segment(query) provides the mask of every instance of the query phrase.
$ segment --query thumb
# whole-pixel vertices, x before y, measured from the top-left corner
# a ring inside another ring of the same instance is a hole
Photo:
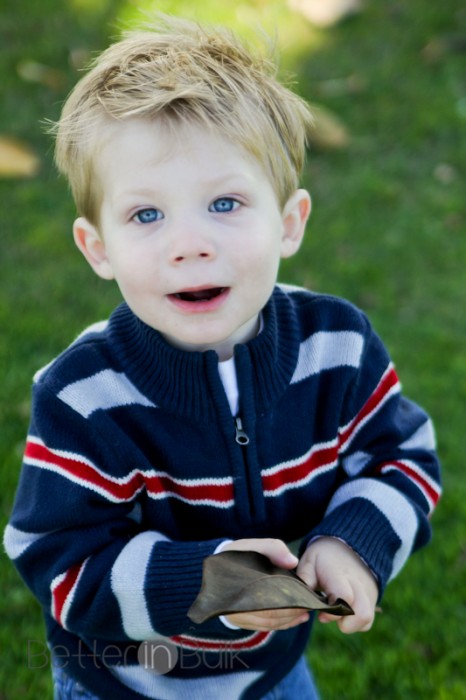
[[[304,555],[299,562],[296,573],[304,582],[311,590],[317,590],[319,584],[318,580],[317,573],[313,560],[309,559]]]
[[[290,550],[283,540],[268,538],[255,540],[257,544],[254,549],[259,552],[268,557],[272,564],[282,568],[291,569],[295,568],[298,564],[299,560]]]
[[[267,557],[274,565],[282,568],[291,569],[295,568],[298,564],[299,560],[290,550],[282,540],[270,538],[252,538],[233,541],[224,547],[223,551],[231,550],[248,551],[255,551]]]

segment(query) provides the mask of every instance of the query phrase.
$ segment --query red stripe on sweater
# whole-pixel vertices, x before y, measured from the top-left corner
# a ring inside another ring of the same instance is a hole
[[[262,475],[262,481],[264,492],[272,492],[277,491],[284,487],[291,487],[300,483],[311,477],[313,474],[324,467],[329,467],[335,465],[338,455],[338,449],[336,445],[330,445],[313,451],[310,455],[306,455],[305,459],[291,466],[287,465],[273,473],[266,473],[271,470],[267,470]]]
[[[383,402],[386,397],[399,383],[397,375],[392,365],[389,365],[376,388],[357,415],[339,434],[338,443],[327,443],[321,446],[317,446],[303,457],[297,460],[291,467],[288,463],[262,471],[262,482],[264,490],[268,496],[285,488],[291,488],[307,479],[318,475],[319,470],[336,465],[340,449],[348,443],[360,426]]]
[[[341,430],[340,437],[340,446],[346,445],[357,431],[359,427],[372,413],[376,411],[383,402],[389,393],[400,383],[394,367],[390,364],[382,378],[372,394],[352,421],[346,427]]]
[[[143,486],[141,475],[137,472],[126,481],[117,481],[101,473],[90,463],[80,460],[74,456],[67,456],[48,449],[45,445],[34,441],[28,441],[26,447],[25,458],[39,461],[44,467],[48,467],[61,473],[74,481],[83,482],[90,487],[95,487],[108,493],[115,499],[122,501],[131,500]]]
[[[43,467],[56,471],[75,482],[82,484],[105,494],[118,501],[131,501],[145,486],[149,495],[155,498],[160,498],[173,496],[194,504],[209,501],[221,506],[233,502],[233,481],[217,483],[212,479],[210,483],[205,479],[177,481],[165,474],[144,473],[137,471],[130,475],[124,480],[118,480],[102,473],[91,463],[85,461],[74,455],[64,455],[51,450],[36,439],[30,439],[26,444],[25,459],[30,460]]]
[[[219,652],[240,651],[251,651],[267,643],[273,632],[257,632],[252,635],[242,639],[234,641],[230,640],[219,640],[205,639],[180,635],[173,636],[170,638],[176,645],[188,648],[206,651]]]
[[[199,502],[207,500],[225,504],[233,501],[233,483],[211,484],[204,483],[198,484],[191,484],[176,482],[167,475],[143,475],[144,480],[147,488],[148,494],[153,497],[162,496],[168,496],[172,495],[191,502]]]
[[[53,614],[58,623],[64,627],[64,621],[62,617],[64,605],[72,592],[75,585],[84,566],[84,562],[73,566],[65,573],[63,577],[59,577],[60,580],[54,585],[52,585]]]
[[[440,497],[440,489],[436,490],[429,482],[426,478],[423,477],[419,470],[415,469],[405,462],[399,461],[392,461],[381,464],[378,468],[378,472],[382,473],[394,468],[399,470],[402,472],[418,485],[432,503],[433,507],[435,507]]]

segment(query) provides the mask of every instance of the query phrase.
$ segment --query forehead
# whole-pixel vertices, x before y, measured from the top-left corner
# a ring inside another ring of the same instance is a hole
[[[225,136],[206,126],[195,124],[171,123],[161,119],[150,120],[144,119],[129,119],[125,121],[112,123],[102,131],[103,136],[94,154],[95,171],[104,186],[115,186],[123,180],[131,179],[136,180],[142,179],[149,174],[153,176],[159,172],[166,176],[172,173],[181,178],[190,171],[196,169],[215,178],[238,176],[249,178],[265,177],[262,167],[255,157],[240,145],[230,140]]]

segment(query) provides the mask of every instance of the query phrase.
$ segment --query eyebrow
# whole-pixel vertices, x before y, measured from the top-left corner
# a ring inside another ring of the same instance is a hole
[[[146,198],[150,199],[158,193],[155,189],[145,188],[141,188],[141,189],[118,191],[115,194],[115,199],[119,200],[123,197],[135,197],[144,199]]]
[[[214,177],[203,184],[208,188],[223,188],[235,190],[237,187],[241,187],[254,181],[252,177],[240,174],[226,174],[219,177]],[[124,197],[148,199],[148,200],[158,196],[159,192],[157,187],[151,188],[144,187],[140,188],[137,188],[126,191],[117,191],[114,196],[115,200],[119,201]],[[231,183],[230,187],[226,186]]]

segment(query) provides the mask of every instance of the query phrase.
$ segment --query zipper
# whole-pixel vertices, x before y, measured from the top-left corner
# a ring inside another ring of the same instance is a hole
[[[254,473],[250,471],[249,461],[252,456],[253,462],[256,458],[249,453],[251,448],[247,448],[251,441],[248,433],[244,430],[241,418],[238,415],[235,419],[235,440],[239,447],[243,460],[245,497],[241,504],[241,508],[249,524],[253,522],[257,519],[261,520],[265,517],[263,497],[256,490],[256,496],[253,494],[258,487],[261,492],[261,485],[257,483],[258,478],[260,482],[260,473],[254,478]],[[246,512],[242,509],[246,508]]]
[[[246,432],[244,431],[241,419],[240,417],[235,417],[235,440],[239,445],[244,446],[249,445],[250,439]]]

